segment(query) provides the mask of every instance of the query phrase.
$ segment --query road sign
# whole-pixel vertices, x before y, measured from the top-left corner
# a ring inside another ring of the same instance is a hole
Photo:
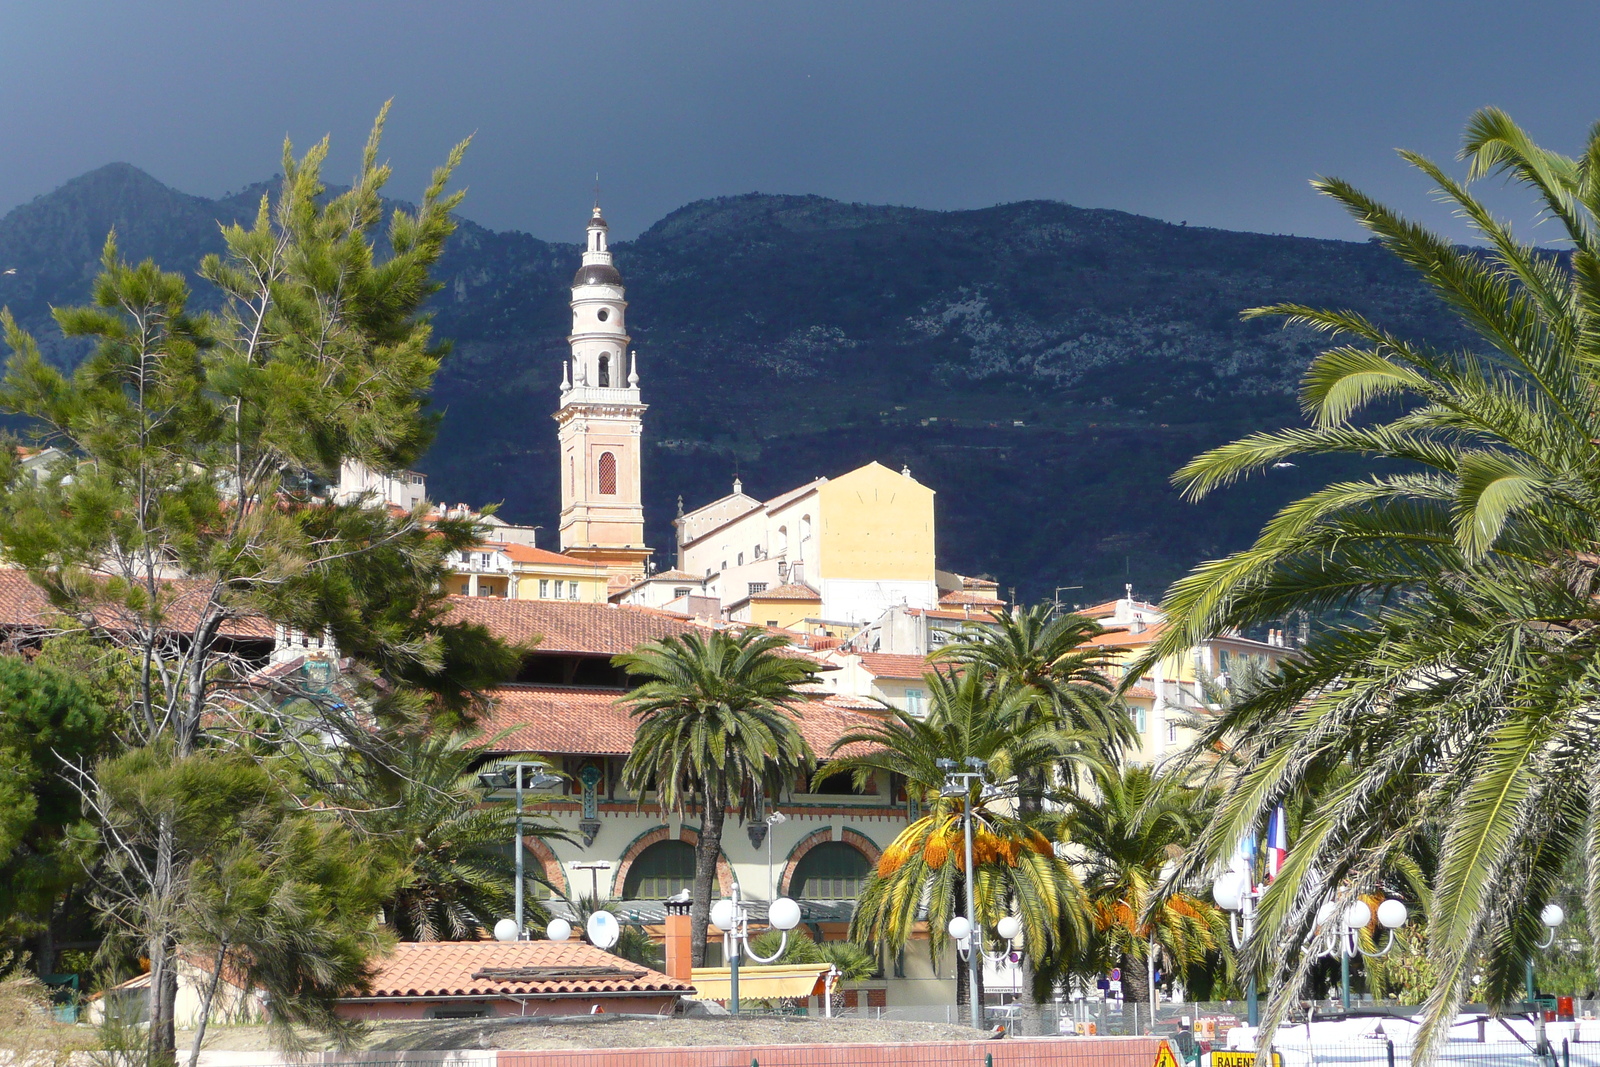
[[[1211,1053],[1210,1067],[1257,1067],[1257,1053],[1253,1051],[1216,1050]],[[1271,1054],[1271,1067],[1282,1067],[1282,1056],[1274,1050]]]
[[[1180,1067],[1167,1041],[1162,1041],[1158,1050],[1154,1063],[1151,1067]]]

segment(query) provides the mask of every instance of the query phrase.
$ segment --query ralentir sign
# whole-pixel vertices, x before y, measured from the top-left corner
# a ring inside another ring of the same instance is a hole
[[[1257,1067],[1257,1053],[1253,1051],[1215,1050],[1210,1055],[1210,1067]],[[1282,1067],[1282,1056],[1274,1050],[1271,1054],[1271,1067]]]

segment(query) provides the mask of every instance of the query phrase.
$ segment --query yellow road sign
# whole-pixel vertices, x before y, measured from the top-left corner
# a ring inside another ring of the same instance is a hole
[[[1216,1050],[1211,1053],[1210,1067],[1257,1067],[1257,1053],[1252,1051]],[[1280,1054],[1275,1051],[1271,1053],[1271,1067],[1282,1067],[1282,1059]]]
[[[1162,1041],[1152,1067],[1180,1067],[1167,1041]]]

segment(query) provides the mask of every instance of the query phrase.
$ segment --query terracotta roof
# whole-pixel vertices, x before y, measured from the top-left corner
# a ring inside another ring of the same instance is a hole
[[[490,709],[482,721],[484,734],[492,737],[510,729],[493,747],[499,752],[532,752],[569,755],[626,755],[631,751],[638,724],[621,701],[624,691],[551,686],[509,685],[492,689]],[[826,757],[834,741],[845,733],[869,724],[873,717],[860,712],[878,708],[875,704],[863,710],[850,701],[836,702],[829,696],[803,703],[795,709],[798,730],[819,757]]]
[[[968,604],[989,609],[1004,607],[1004,601],[994,596],[967,589],[950,591],[939,598],[939,603],[943,605],[955,605]]]
[[[482,624],[502,639],[514,642],[537,642],[539,651],[610,655],[630,651],[641,644],[670,635],[680,635],[697,628],[681,616],[637,606],[601,603],[453,596],[449,598],[451,620]]]
[[[55,628],[61,624],[61,615],[23,570],[0,567],[0,627],[24,627]],[[274,624],[260,616],[252,615],[225,619],[220,632],[228,637],[272,639],[275,633]],[[192,628],[197,620],[191,606],[186,610],[184,590],[190,583],[172,581],[166,587],[178,589],[179,594],[169,606],[167,616],[176,631],[181,632]],[[107,604],[97,614],[102,625],[116,630],[124,614],[116,605]],[[191,583],[197,596],[202,583]],[[129,624],[136,621],[128,617]]]
[[[1139,699],[1145,699],[1154,700],[1156,696],[1155,691],[1149,687],[1136,685],[1124,691],[1124,695]]]
[[[821,602],[821,597],[819,592],[807,584],[801,583],[788,583],[750,594],[747,599],[814,601]]]
[[[993,625],[994,621],[987,610],[960,611],[933,609],[914,609],[908,609],[907,614],[913,616],[923,616],[931,619],[970,622],[975,622]]]
[[[1151,643],[1164,631],[1166,623],[1152,623],[1146,625],[1140,633],[1134,633],[1124,625],[1120,625],[1090,639],[1087,644],[1104,647],[1135,647]]]
[[[555,942],[546,939],[526,941],[401,942],[390,955],[378,960],[369,996],[392,998],[513,995],[549,996],[612,993],[693,993],[692,984],[631,962],[580,941]],[[517,971],[534,968],[548,972],[548,976],[514,975]],[[583,974],[584,969],[599,968],[602,974]]]
[[[876,677],[900,679],[920,679],[934,667],[923,657],[913,655],[859,652],[853,654],[861,660],[863,668]]]
[[[703,578],[678,569],[674,568],[664,571],[660,571],[640,580],[635,584],[643,584],[650,581],[684,581],[701,582]]]
[[[594,569],[596,565],[586,560],[571,556],[510,542],[488,542],[483,546],[499,551],[515,562],[528,563],[542,563]]]
[[[631,751],[637,725],[619,701],[624,694],[622,690],[588,689],[557,686],[505,685],[490,690],[491,708],[483,722],[485,736],[498,737],[493,750],[504,752],[535,752],[576,755],[626,755]]]

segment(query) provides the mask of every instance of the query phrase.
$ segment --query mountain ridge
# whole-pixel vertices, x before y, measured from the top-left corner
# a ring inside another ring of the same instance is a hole
[[[1063,601],[1102,599],[1130,581],[1152,596],[1196,561],[1244,546],[1273,507],[1352,463],[1308,464],[1248,482],[1198,506],[1181,502],[1166,478],[1193,453],[1252,430],[1296,421],[1295,384],[1320,340],[1309,331],[1238,319],[1242,308],[1283,300],[1348,307],[1434,343],[1463,343],[1457,324],[1408,271],[1372,244],[1233,232],[1039,200],[960,211],[845,203],[811,195],[753,193],[692,201],[613,249],[628,287],[629,315],[647,404],[644,468],[649,537],[663,566],[671,562],[671,521],[679,494],[692,507],[721,495],[736,474],[760,497],[875,459],[912,472],[937,491],[941,567],[992,574],[1030,599],[1082,585]],[[445,287],[434,303],[437,333],[455,343],[434,395],[444,416],[438,441],[421,465],[437,499],[504,502],[504,515],[554,531],[559,498],[553,421],[578,243],[552,242],[463,220],[439,267]],[[86,300],[107,230],[116,227],[122,254],[193,273],[204,253],[221,249],[218,223],[249,221],[270,181],[215,200],[178,192],[125,163],[91,171],[0,217],[0,280],[0,296],[54,359],[68,365],[78,354],[53,334],[49,306]],[[575,239],[588,218],[575,212]]]

